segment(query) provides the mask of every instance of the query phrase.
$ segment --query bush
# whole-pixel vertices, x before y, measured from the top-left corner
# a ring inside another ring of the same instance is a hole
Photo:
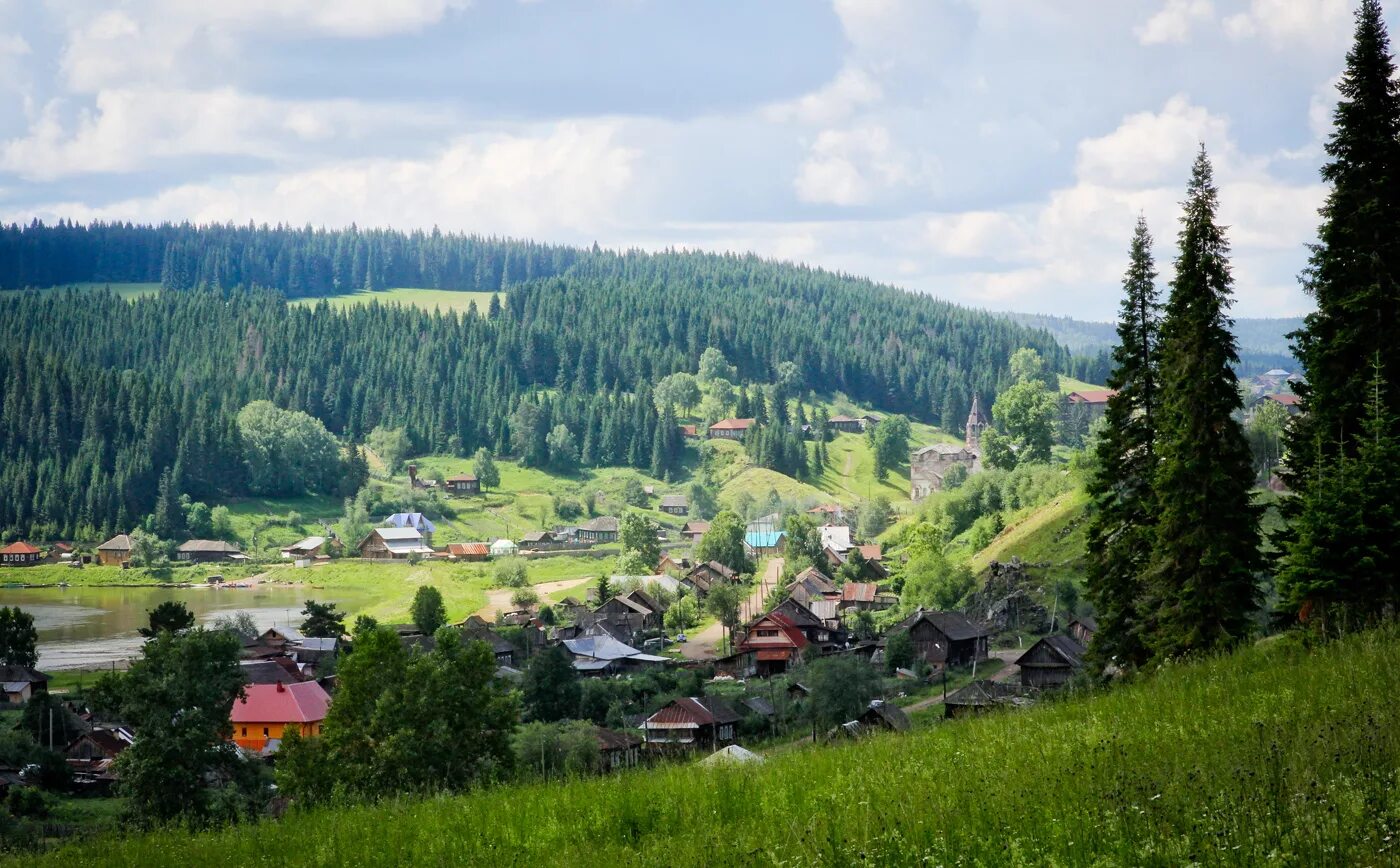
[[[36,787],[13,787],[10,791],[6,800],[6,807],[15,817],[45,818],[50,815],[54,802],[53,798]]]
[[[507,558],[497,562],[493,569],[494,581],[497,586],[522,588],[528,586],[528,571],[525,561],[519,558]]]

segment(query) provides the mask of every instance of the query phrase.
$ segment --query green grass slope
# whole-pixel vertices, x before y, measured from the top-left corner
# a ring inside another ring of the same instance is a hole
[[[162,285],[158,282],[141,283],[81,282],[67,285],[30,290],[6,290],[1,293],[22,292],[50,292],[71,289],[80,291],[97,290],[110,290],[122,299],[129,300],[159,294]]]
[[[293,304],[313,306],[324,299],[337,309],[358,305],[377,303],[396,303],[428,310],[456,311],[465,313],[473,303],[483,317],[487,312],[493,293],[487,292],[461,291],[425,288],[400,287],[377,291],[362,291],[333,296],[294,299]]]
[[[372,807],[318,811],[248,828],[193,835],[181,829],[128,839],[88,841],[23,863],[62,866],[126,864],[149,866],[292,864],[300,866],[438,864],[610,866],[617,865],[897,865],[918,864],[1154,866],[1183,865],[1394,865],[1400,850],[1400,702],[1400,636],[1393,630],[1354,637],[1310,652],[1287,640],[1257,646],[1228,657],[1166,668],[1156,676],[1105,694],[837,746],[784,752],[760,766],[715,769],[676,766],[600,779],[491,789],[461,797],[398,801]]]
[[[1089,497],[1081,488],[1057,496],[1044,505],[1024,512],[1014,517],[990,544],[972,557],[969,563],[974,572],[979,573],[986,569],[992,561],[1009,561],[1014,555],[1027,563],[1048,565],[1042,572],[1050,581],[1062,577],[1079,578],[1086,549],[1086,522]]]

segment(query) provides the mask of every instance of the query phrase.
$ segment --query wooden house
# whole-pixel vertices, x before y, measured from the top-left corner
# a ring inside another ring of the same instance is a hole
[[[633,734],[595,726],[594,733],[599,752],[599,771],[605,773],[622,769],[635,767],[640,763],[642,739]]]
[[[750,558],[757,559],[762,557],[781,554],[785,543],[786,535],[783,530],[764,530],[745,532],[744,543],[745,552]]]
[[[660,511],[671,515],[682,516],[686,515],[689,509],[687,496],[680,494],[669,494],[662,496],[658,507]]]
[[[1294,416],[1302,413],[1302,406],[1301,401],[1298,395],[1291,393],[1274,393],[1264,395],[1262,400],[1267,401],[1283,406],[1290,416]]]
[[[1028,707],[1034,703],[1034,690],[1020,685],[988,680],[977,680],[944,698],[945,718],[950,719],[978,714],[1004,707]]]
[[[601,516],[592,519],[580,525],[577,532],[579,542],[595,544],[614,542],[619,539],[620,522],[616,517],[606,516]]]
[[[126,727],[99,724],[73,739],[64,749],[65,758],[87,762],[101,760],[113,760],[135,741],[133,734]]]
[[[1085,648],[1071,636],[1053,635],[1040,639],[1015,661],[1020,670],[1020,680],[1023,687],[1050,688],[1057,687],[1069,681],[1077,671],[1083,667]]]
[[[671,662],[670,658],[645,653],[605,633],[600,632],[592,635],[583,635],[563,641],[564,646],[574,657],[574,667],[582,675],[602,676],[667,665]]]
[[[472,542],[470,543],[450,543],[447,547],[447,552],[450,557],[463,561],[476,562],[488,560],[490,552],[488,544],[481,542]]]
[[[856,737],[877,732],[908,732],[911,728],[911,721],[903,709],[893,703],[887,702],[881,699],[872,699],[866,709],[859,717],[842,725],[835,730],[834,734]]]
[[[290,684],[257,684],[244,686],[244,696],[234,703],[230,716],[234,731],[233,741],[241,747],[254,751],[264,751],[274,739],[279,742],[288,728],[295,729],[303,738],[320,735],[331,698],[315,680]]]
[[[693,565],[686,557],[675,557],[668,553],[663,553],[657,565],[656,570],[658,575],[669,575],[673,573],[677,575],[683,575],[690,570]]]
[[[1116,394],[1116,390],[1108,389],[1073,391],[1065,396],[1065,406],[1066,412],[1074,411],[1085,412],[1090,423],[1104,416],[1106,412],[1109,399]]]
[[[323,536],[311,536],[279,550],[283,559],[298,559],[313,558],[323,553],[328,540]]]
[[[846,415],[838,415],[829,418],[827,428],[832,431],[844,433],[853,433],[858,434],[863,432],[864,427],[862,419]]]
[[[384,526],[392,528],[411,528],[419,532],[422,540],[422,544],[431,548],[433,535],[435,531],[435,524],[421,512],[395,513],[385,519]]]
[[[690,520],[683,525],[680,531],[680,535],[682,539],[692,543],[696,542],[709,530],[710,524],[708,521],[696,520]]]
[[[249,559],[234,544],[221,540],[207,540],[195,539],[185,541],[176,549],[176,560],[184,562],[198,563],[228,561],[239,561]]]
[[[679,426],[683,439],[699,439],[699,432],[697,426],[693,424],[681,424]]]
[[[456,495],[475,495],[481,493],[480,481],[475,475],[467,474],[460,474],[448,478],[445,482],[444,487],[450,493]]]
[[[361,558],[373,560],[404,560],[414,556],[431,556],[434,552],[419,531],[412,527],[385,527],[373,529],[357,546]]]
[[[131,540],[128,534],[118,534],[96,548],[99,563],[103,565],[122,565],[129,562],[131,555]]]
[[[9,704],[22,704],[37,695],[47,694],[50,677],[46,674],[27,666],[13,665],[0,665],[0,690],[3,690],[3,701]]]
[[[681,580],[681,584],[689,588],[699,597],[704,597],[717,582],[734,582],[738,576],[729,567],[716,561],[710,561],[693,566]]]
[[[707,428],[707,434],[710,439],[742,440],[747,433],[755,424],[755,418],[729,418],[717,422]]]
[[[736,654],[752,653],[754,673],[763,677],[784,673],[811,649],[818,654],[829,653],[844,640],[843,634],[808,608],[790,598],[771,611],[754,620],[734,646]]]
[[[883,595],[879,593],[877,584],[866,582],[846,582],[841,589],[841,606],[843,610],[850,609],[858,611],[876,611],[888,608],[895,603],[891,595]]]
[[[814,567],[809,567],[797,574],[787,588],[790,597],[805,606],[810,606],[815,601],[827,599],[839,599],[841,592],[829,577]]]
[[[879,645],[883,648],[889,636],[897,632],[909,632],[917,657],[932,665],[957,667],[970,665],[973,661],[987,659],[988,653],[989,631],[957,613],[920,609],[891,628]]]
[[[519,540],[519,545],[522,550],[547,550],[557,548],[559,541],[552,531],[544,530],[527,533]]]
[[[703,749],[711,752],[735,742],[737,725],[742,717],[724,701],[714,697],[681,697],[645,719],[642,724],[647,748],[655,750],[688,750]]]
[[[655,630],[661,628],[664,609],[641,590],[635,590],[624,595],[616,595],[601,605],[595,612],[609,619],[634,615],[640,616],[642,630]]]
[[[1097,629],[1096,619],[1090,616],[1085,616],[1071,621],[1066,632],[1081,645],[1087,649]]]
[[[0,549],[0,566],[13,567],[32,566],[40,563],[43,558],[42,551],[37,547],[25,541],[17,541]]]

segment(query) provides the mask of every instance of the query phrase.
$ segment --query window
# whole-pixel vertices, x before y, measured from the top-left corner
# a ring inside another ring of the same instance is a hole
[[[241,728],[241,735],[244,737],[248,736],[247,735],[247,727],[245,726]]]
[[[269,728],[264,726],[263,731],[263,736],[268,738],[269,734]]]
[[[756,631],[756,636],[763,638],[775,638],[779,635],[779,631],[774,629],[761,629]]]

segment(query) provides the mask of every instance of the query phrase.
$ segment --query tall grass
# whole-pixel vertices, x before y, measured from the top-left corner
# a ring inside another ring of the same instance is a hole
[[[457,798],[434,798],[296,815],[257,827],[193,836],[179,831],[77,846],[37,860],[49,865],[333,865],[467,864],[500,865],[970,864],[983,865],[1374,865],[1400,862],[1400,780],[1400,633],[1392,628],[1308,652],[1291,642],[1275,642],[1228,657],[1176,668],[1109,693],[852,744],[787,752],[761,766],[732,769],[673,767],[597,780],[500,788]]]

